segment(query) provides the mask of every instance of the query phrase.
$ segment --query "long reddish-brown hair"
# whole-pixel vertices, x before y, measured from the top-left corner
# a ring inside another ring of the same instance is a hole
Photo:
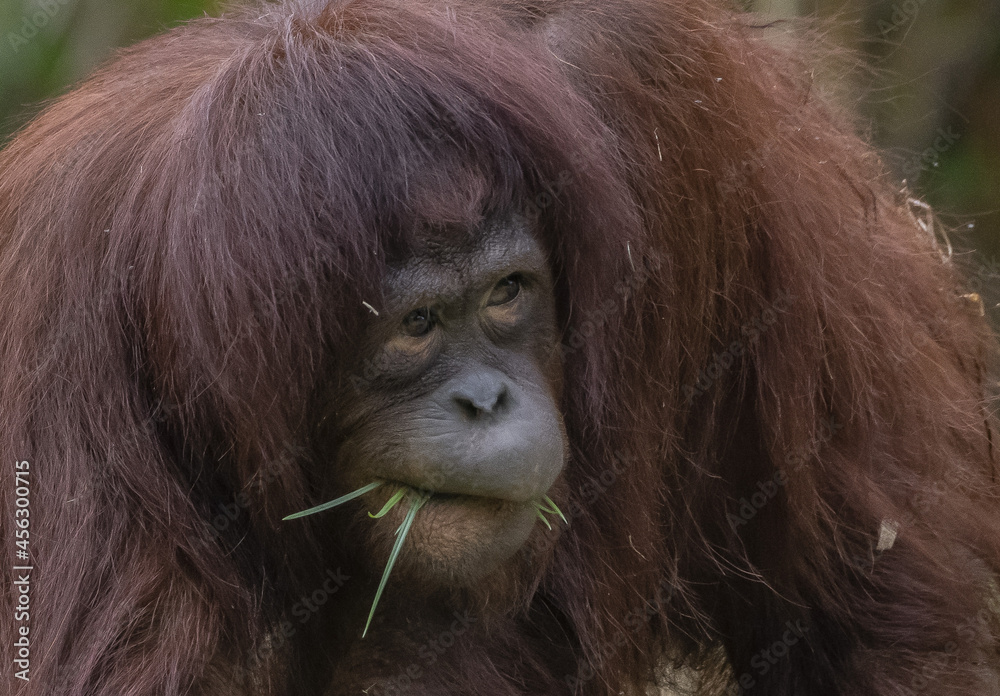
[[[1000,564],[1000,502],[983,381],[994,347],[986,327],[868,147],[818,98],[802,65],[756,38],[739,18],[702,0],[553,0],[444,3],[358,0],[266,4],[190,24],[128,50],[17,134],[0,157],[0,468],[4,564],[16,567],[14,459],[30,462],[30,622],[13,619],[19,591],[5,582],[0,623],[3,663],[10,672],[18,627],[30,624],[30,681],[11,679],[20,695],[260,694],[368,693],[639,694],[671,662],[701,668],[702,689],[765,694],[983,694],[997,691],[996,573]],[[388,256],[402,252],[436,200],[416,183],[446,165],[487,190],[485,212],[516,208],[532,213],[552,261],[564,338],[564,414],[573,454],[557,495],[571,525],[551,533],[539,526],[520,559],[530,569],[507,602],[455,593],[418,608],[386,596],[414,625],[357,642],[352,601],[330,601],[304,628],[288,632],[290,610],[334,568],[354,576],[357,551],[323,538],[323,526],[281,525],[281,516],[316,503],[316,471],[337,463],[319,456],[327,385],[339,380]],[[477,619],[431,666],[416,656],[443,618],[474,605]]]

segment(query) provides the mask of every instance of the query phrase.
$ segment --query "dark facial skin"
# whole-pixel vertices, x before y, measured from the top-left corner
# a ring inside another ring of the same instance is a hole
[[[470,234],[429,235],[422,250],[386,277],[384,302],[362,342],[370,378],[340,418],[345,437],[338,457],[342,471],[347,471],[345,492],[378,479],[388,483],[364,499],[372,511],[402,485],[435,493],[416,516],[399,566],[427,581],[451,586],[475,581],[503,563],[525,542],[537,520],[532,504],[550,489],[566,463],[566,436],[558,406],[561,370],[552,283],[544,252],[522,221],[490,223]],[[386,518],[369,522],[384,526],[390,538],[407,507],[405,500]]]

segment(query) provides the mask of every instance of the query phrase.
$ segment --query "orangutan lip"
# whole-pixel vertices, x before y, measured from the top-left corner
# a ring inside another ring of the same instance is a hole
[[[425,506],[430,506],[436,504],[462,504],[477,503],[494,504],[500,506],[521,506],[528,505],[532,501],[516,500],[486,496],[482,496],[449,492],[439,492],[428,489],[420,488],[404,482],[392,480],[386,480],[383,487],[394,491],[400,488],[404,488],[417,493],[430,494]]]
[[[450,505],[454,504],[467,505],[471,504],[490,505],[500,508],[509,508],[527,506],[530,501],[517,501],[494,497],[478,496],[450,493],[443,493],[439,494],[435,493],[427,502],[427,505],[440,504]]]

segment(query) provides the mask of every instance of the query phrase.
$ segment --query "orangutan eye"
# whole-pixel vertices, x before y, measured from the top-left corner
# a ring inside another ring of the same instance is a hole
[[[424,307],[412,311],[403,319],[401,329],[404,334],[411,337],[421,337],[427,335],[434,327],[436,323],[436,318],[434,312],[428,307]]]
[[[519,295],[521,287],[521,278],[519,274],[512,274],[500,280],[493,289],[487,302],[487,306],[496,306],[505,304],[512,301]]]

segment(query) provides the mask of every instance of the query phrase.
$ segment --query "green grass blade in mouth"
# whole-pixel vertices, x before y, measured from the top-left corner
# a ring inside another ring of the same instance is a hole
[[[547,507],[541,507],[546,512],[558,515],[563,522],[568,525],[568,520],[553,500],[546,494],[543,499]]]
[[[410,501],[410,507],[402,523],[396,531],[396,540],[390,554],[379,585],[374,598],[372,605],[362,636],[364,639],[393,567],[404,543],[417,512],[420,508],[429,498],[430,494],[416,492]],[[404,488],[401,493],[406,492]]]
[[[375,481],[352,492],[335,499],[306,510],[295,513],[282,518],[285,521],[299,518],[327,510],[340,505],[363,495],[377,488],[382,485],[383,481]]]
[[[535,507],[535,511],[537,516],[550,531],[552,529],[551,524],[545,516],[543,512],[542,506],[536,500],[533,504]]]
[[[369,512],[368,516],[374,519],[380,518],[387,514],[404,496],[408,488],[404,487],[398,490],[385,504],[377,513],[373,514]]]
[[[548,495],[544,495],[541,500],[536,500],[532,502],[535,509],[536,514],[550,531],[552,529],[551,525],[545,515],[545,513],[554,514],[558,516],[564,523],[568,525],[568,520],[553,500]]]
[[[395,532],[395,540],[378,587],[362,634],[363,639],[366,635],[393,568],[418,511],[431,496],[431,492],[420,492],[405,486],[394,493],[376,514],[368,513],[369,517],[375,519],[384,517],[392,509],[411,491],[410,506],[402,522]],[[359,497],[378,488],[384,482],[376,481],[333,500],[303,511],[286,516],[282,520],[292,520],[327,510]],[[545,513],[557,515],[566,525],[569,521],[555,502],[547,494],[532,502],[537,516],[548,529],[552,530],[552,526]]]

